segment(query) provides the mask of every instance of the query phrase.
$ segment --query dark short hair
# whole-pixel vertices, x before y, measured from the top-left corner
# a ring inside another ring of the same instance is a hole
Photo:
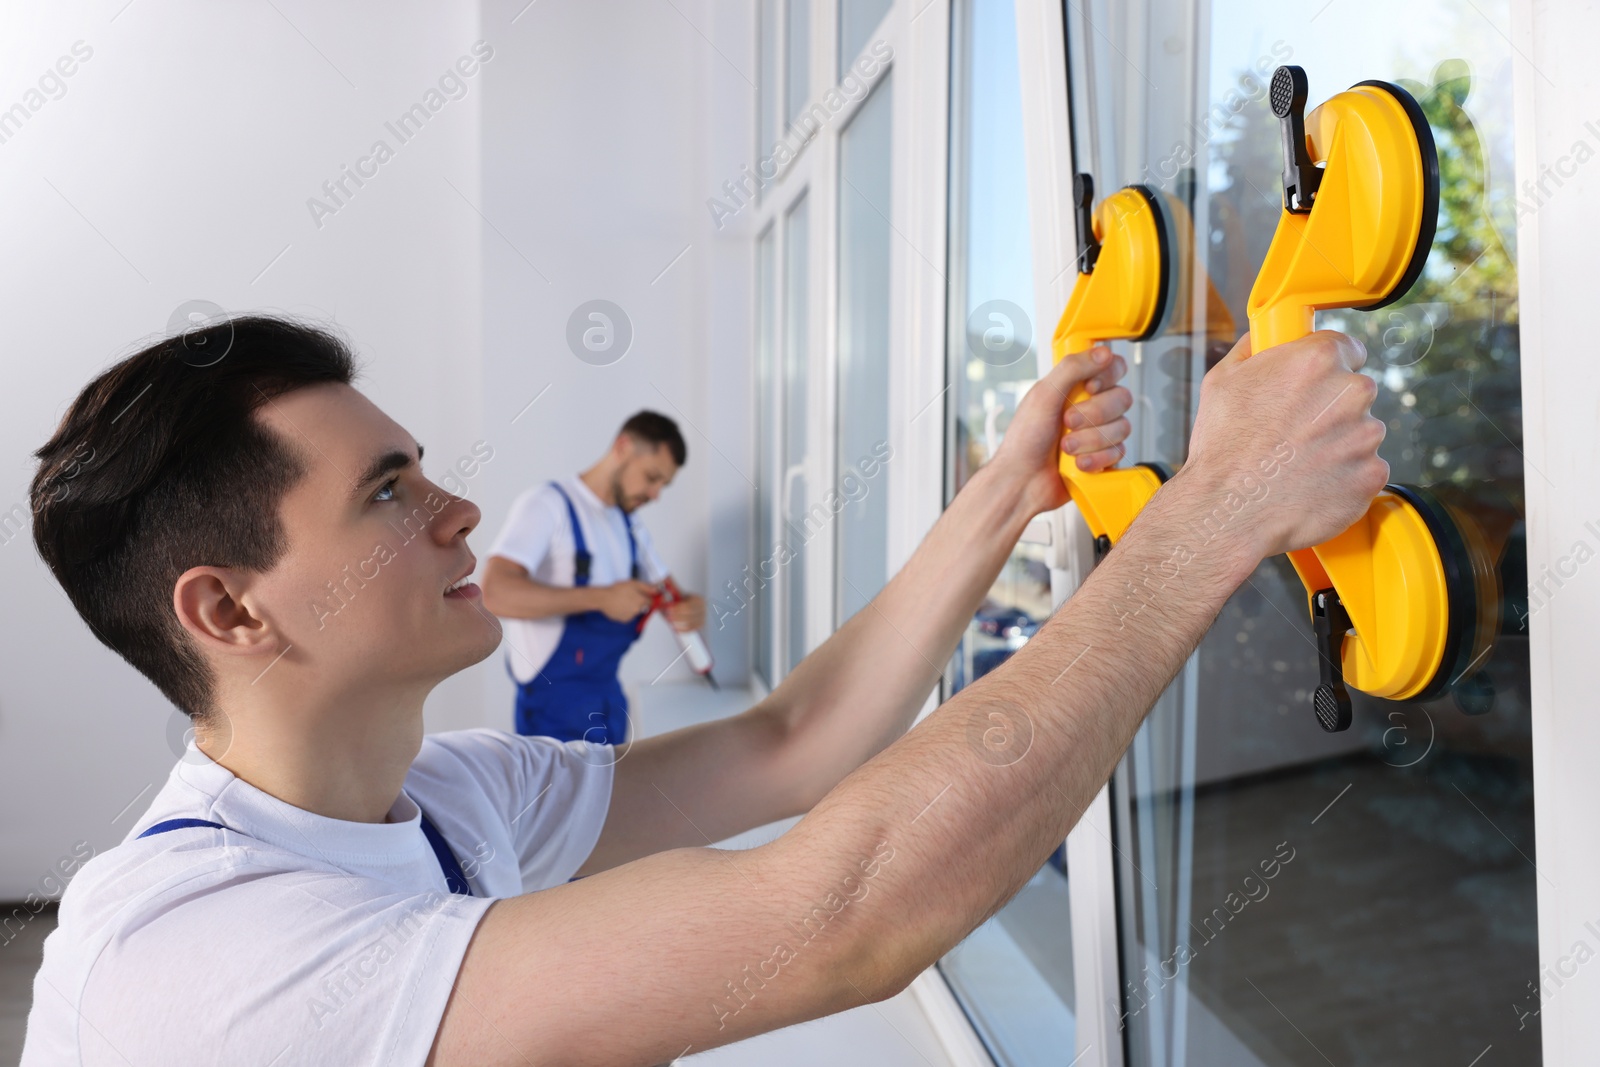
[[[351,383],[358,369],[347,342],[325,329],[280,317],[249,315],[213,322],[144,348],[101,373],[76,397],[51,438],[34,453],[40,462],[29,491],[36,548],[96,637],[151,680],[174,705],[195,719],[214,712],[214,673],[176,617],[171,603],[176,579],[200,564],[268,572],[285,554],[289,542],[278,511],[281,499],[309,470],[305,454],[254,417],[257,409],[291,390],[319,383]]]
[[[650,410],[642,410],[628,418],[619,432],[654,446],[666,445],[678,467],[685,465],[687,453],[686,443],[675,421],[669,417]]]

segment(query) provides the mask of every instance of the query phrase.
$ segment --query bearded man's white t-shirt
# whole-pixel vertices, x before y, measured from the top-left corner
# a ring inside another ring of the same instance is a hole
[[[35,985],[21,1065],[238,1064],[422,1065],[430,1050],[468,942],[492,900],[560,885],[574,876],[598,840],[610,802],[613,754],[609,747],[483,729],[427,735],[385,824],[333,820],[289,805],[244,782],[191,746],[124,843],[89,860],[66,889]],[[439,861],[419,826],[419,806],[449,844],[476,896],[450,894]],[[204,819],[230,829],[186,828],[137,839],[143,829],[174,818]]]
[[[523,566],[531,578],[546,585],[567,588],[575,585],[575,543],[571,531],[571,519],[561,494],[548,483],[521,492],[487,555],[504,557]],[[628,522],[632,526],[642,581],[659,582],[669,573],[655,550],[650,533],[637,516],[625,516],[619,507],[605,505],[579,477],[569,477],[558,480],[572,502],[592,558],[590,584],[596,588],[629,579]],[[529,682],[539,673],[559,645],[565,622],[563,615],[534,619],[502,618],[508,668],[519,683]]]

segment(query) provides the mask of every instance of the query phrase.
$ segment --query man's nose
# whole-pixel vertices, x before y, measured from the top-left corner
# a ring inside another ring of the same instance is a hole
[[[446,494],[445,498],[448,502],[436,517],[433,526],[440,543],[447,544],[455,538],[457,534],[468,534],[480,524],[482,519],[481,509],[469,499]]]

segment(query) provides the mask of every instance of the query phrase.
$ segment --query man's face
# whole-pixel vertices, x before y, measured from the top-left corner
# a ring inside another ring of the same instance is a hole
[[[353,387],[329,384],[298,389],[259,409],[257,417],[306,458],[308,474],[282,498],[279,511],[288,539],[288,552],[269,573],[251,578],[257,607],[300,655],[293,662],[309,669],[308,682],[322,692],[393,690],[398,694],[420,682],[428,687],[491,654],[501,639],[500,621],[484,609],[480,596],[444,595],[448,586],[475,566],[465,537],[482,519],[477,505],[452,496],[421,474],[419,446],[402,428]]]
[[[664,445],[653,445],[642,442],[629,441],[630,452],[624,460],[616,476],[615,490],[619,505],[625,512],[630,512],[647,503],[655,501],[663,490],[670,484],[678,469],[669,449]]]

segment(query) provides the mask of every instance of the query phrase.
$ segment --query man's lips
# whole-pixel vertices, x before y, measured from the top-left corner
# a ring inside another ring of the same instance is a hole
[[[470,578],[471,575],[476,567],[476,561],[475,557],[470,557],[464,569],[446,586],[445,594],[449,595],[453,589]]]

